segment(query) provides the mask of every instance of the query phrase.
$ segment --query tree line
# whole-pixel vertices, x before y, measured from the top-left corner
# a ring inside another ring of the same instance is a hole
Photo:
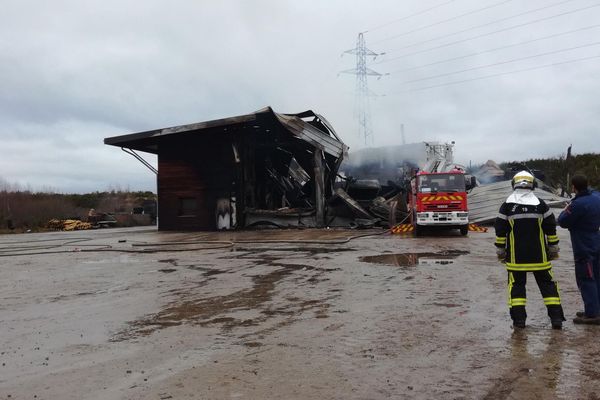
[[[156,195],[149,191],[109,191],[80,194],[62,194],[42,192],[32,192],[28,190],[12,190],[4,186],[0,191],[0,232],[13,231],[34,231],[43,230],[50,219],[85,219],[91,209],[103,213],[131,213],[136,208],[143,207],[149,201],[156,201]]]
[[[555,158],[537,159],[532,159],[525,161],[515,161],[502,163],[500,166],[506,173],[507,179],[511,178],[511,173],[523,165],[534,172],[536,176],[541,179],[547,184],[557,189],[563,189],[568,192],[570,189],[569,178],[576,174],[581,174],[587,177],[591,187],[600,190],[600,154],[590,153],[585,154],[560,156]]]

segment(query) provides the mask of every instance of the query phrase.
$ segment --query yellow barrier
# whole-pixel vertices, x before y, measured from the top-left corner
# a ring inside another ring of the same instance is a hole
[[[411,233],[415,230],[412,224],[398,224],[391,228],[391,233],[394,234],[402,234]],[[475,224],[469,224],[469,231],[474,232],[487,232],[488,228],[479,226]]]
[[[391,233],[396,234],[402,234],[409,233],[413,232],[414,228],[412,224],[398,224],[391,228]]]
[[[487,232],[488,229],[486,227],[482,227],[475,224],[469,224],[469,231],[474,232]]]

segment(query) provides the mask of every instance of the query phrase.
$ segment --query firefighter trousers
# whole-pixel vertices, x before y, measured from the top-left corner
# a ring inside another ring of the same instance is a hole
[[[533,273],[547,309],[548,315],[552,321],[565,321],[563,310],[561,304],[558,284],[553,278],[552,269],[531,272]],[[527,271],[508,271],[508,287],[510,315],[513,321],[525,321],[527,317],[525,306],[526,306],[526,291]]]

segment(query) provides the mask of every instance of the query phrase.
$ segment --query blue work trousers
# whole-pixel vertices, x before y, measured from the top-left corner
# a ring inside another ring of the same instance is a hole
[[[585,258],[579,258],[575,260],[575,270],[576,280],[584,305],[585,316],[592,317],[600,316],[600,254],[597,253]]]

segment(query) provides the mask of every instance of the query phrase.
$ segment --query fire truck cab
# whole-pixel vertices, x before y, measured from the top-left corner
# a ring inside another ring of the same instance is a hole
[[[466,185],[464,171],[456,169],[448,172],[421,172],[416,174],[411,181],[411,196],[410,201],[415,232],[419,236],[426,227],[443,227],[449,229],[459,229],[462,235],[467,235],[469,220],[468,215]]]

